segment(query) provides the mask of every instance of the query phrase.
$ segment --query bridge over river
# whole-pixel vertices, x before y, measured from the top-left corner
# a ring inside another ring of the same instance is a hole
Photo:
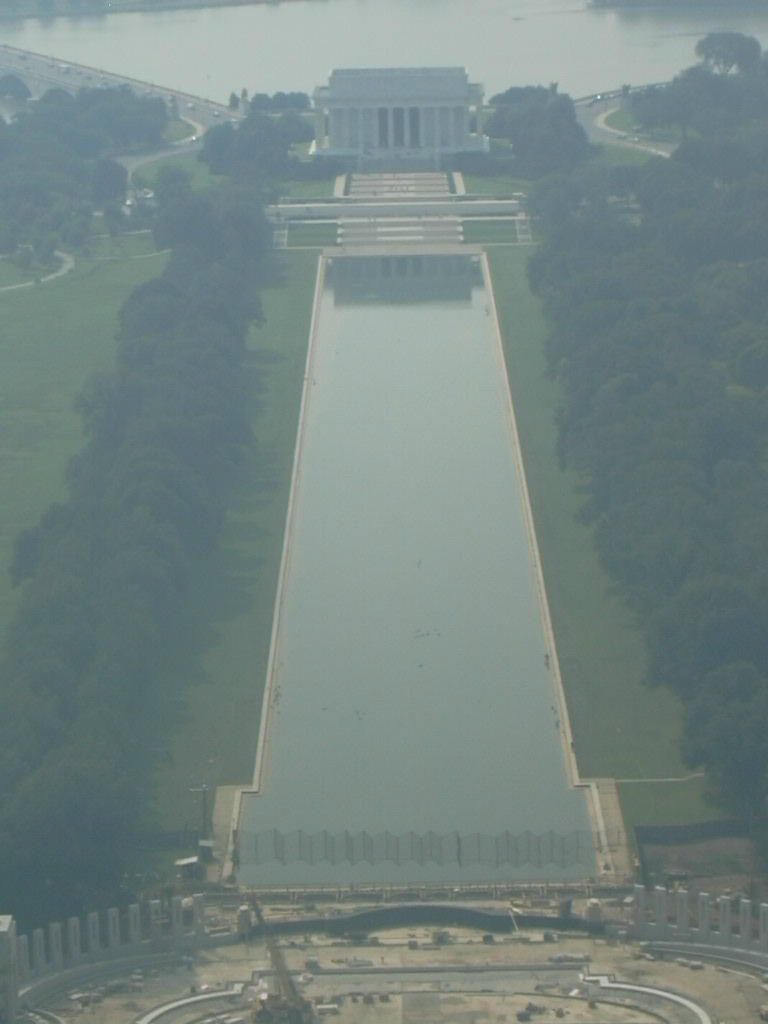
[[[116,87],[127,84],[139,95],[160,97],[168,103],[176,102],[180,115],[196,123],[201,132],[225,117],[239,117],[224,105],[203,97],[113,73],[98,68],[61,60],[54,56],[35,53],[0,43],[0,75],[11,74],[19,78],[27,87],[35,99],[53,87],[73,92],[81,88]]]

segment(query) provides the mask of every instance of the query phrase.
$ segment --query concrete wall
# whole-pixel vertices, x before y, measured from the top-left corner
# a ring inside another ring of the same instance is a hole
[[[632,920],[628,933],[631,938],[650,941],[682,942],[720,947],[760,954],[768,954],[768,903],[754,904],[750,900],[721,896],[715,898],[701,892],[693,896],[684,890],[668,890],[663,887],[655,887],[652,891],[638,885],[634,889],[634,899]]]
[[[117,908],[109,908],[103,912],[91,912],[82,920],[74,916],[65,922],[53,922],[45,929],[35,929],[31,936],[16,936],[13,918],[0,916],[0,1024],[13,1020],[9,1007],[15,1005],[17,993],[39,988],[38,983],[46,979],[55,980],[57,975],[74,976],[83,970],[92,972],[96,964],[109,968],[110,962],[184,952],[210,943],[205,929],[203,896],[198,894],[185,900],[175,896],[166,906],[157,900],[130,905],[122,912]]]

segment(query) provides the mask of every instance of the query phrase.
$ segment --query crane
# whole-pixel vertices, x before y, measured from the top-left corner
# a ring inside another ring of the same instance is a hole
[[[311,1003],[301,995],[291,974],[287,967],[283,953],[265,920],[259,903],[254,898],[253,907],[256,919],[261,929],[274,972],[276,991],[265,999],[254,1015],[256,1021],[273,1021],[277,1024],[313,1024],[315,1017]]]

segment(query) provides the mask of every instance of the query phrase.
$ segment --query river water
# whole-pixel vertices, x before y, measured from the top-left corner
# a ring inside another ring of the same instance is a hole
[[[3,22],[0,38],[10,44],[219,100],[244,87],[252,91],[301,90],[309,92],[335,67],[461,65],[492,94],[511,85],[557,82],[575,97],[614,88],[624,83],[641,84],[664,80],[694,61],[694,42],[711,30],[733,30],[753,34],[768,46],[768,5],[755,9],[724,2],[721,8],[690,9],[592,10],[579,0],[288,0],[284,3],[197,10]]]
[[[476,256],[334,257],[322,293],[305,389],[305,410],[273,652],[267,740],[257,777],[261,796],[245,796],[240,823],[240,878],[241,883],[472,881],[505,878],[585,878],[596,871],[585,797],[567,784],[557,711],[513,441],[508,390],[492,310]]]

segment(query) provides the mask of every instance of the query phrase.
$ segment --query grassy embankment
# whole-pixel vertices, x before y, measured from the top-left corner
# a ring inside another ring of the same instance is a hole
[[[159,781],[157,807],[164,828],[196,826],[200,813],[199,795],[189,793],[190,787],[248,783],[253,773],[262,691],[269,648],[276,583],[281,553],[318,255],[310,252],[281,253],[284,281],[263,292],[265,322],[250,332],[250,369],[253,375],[253,423],[257,444],[248,466],[241,492],[230,514],[221,548],[202,575],[205,584],[200,588],[200,621],[212,623],[215,634],[202,661],[206,679],[184,693],[184,718],[170,742],[168,765]]]
[[[220,175],[212,174],[205,163],[199,160],[197,152],[186,152],[167,156],[146,165],[136,172],[134,179],[137,185],[152,188],[155,184],[158,172],[161,168],[170,167],[182,169],[190,176],[192,187],[196,189],[209,187],[222,183],[225,179]],[[332,196],[335,176],[316,180],[282,182],[279,188],[280,195],[285,197],[320,198]]]
[[[4,440],[0,462],[0,488],[3,498],[0,514],[0,630],[3,634],[13,614],[19,594],[11,588],[7,572],[14,539],[20,530],[34,524],[50,503],[65,496],[64,473],[67,462],[83,445],[80,420],[73,410],[73,402],[90,373],[109,368],[114,360],[114,337],[119,309],[131,289],[160,270],[165,258],[159,254],[149,258],[97,260],[80,259],[75,269],[66,276],[36,287],[0,293],[0,432]]]
[[[211,685],[195,686],[186,693],[184,718],[172,744],[173,760],[160,783],[159,806],[167,828],[198,822],[199,797],[188,794],[189,786],[247,781],[252,771],[260,695],[269,640],[276,574],[279,560],[317,257],[303,252],[284,255],[285,281],[264,294],[265,325],[251,331],[251,367],[254,377],[253,411],[258,447],[248,467],[247,482],[228,524],[222,552],[204,572],[207,586],[201,590],[201,619],[214,621],[215,635],[203,665]],[[4,440],[0,469],[0,487],[4,496],[0,517],[0,629],[4,632],[14,613],[18,597],[6,573],[18,531],[34,523],[51,502],[65,498],[64,473],[68,461],[85,440],[72,403],[90,374],[112,367],[118,310],[132,289],[161,270],[165,256],[150,253],[151,241],[147,235],[128,235],[112,240],[102,235],[89,242],[90,257],[79,257],[74,272],[49,284],[0,294],[0,427]]]
[[[597,560],[589,528],[577,521],[581,500],[576,477],[560,469],[556,458],[554,416],[558,399],[558,385],[546,375],[543,348],[547,329],[537,300],[528,289],[525,268],[529,250],[502,247],[489,253],[511,384],[549,599],[581,775],[634,779],[686,776],[690,771],[681,762],[677,747],[681,718],[679,705],[667,690],[647,690],[641,683],[644,666],[644,644],[628,610],[616,595]],[[635,783],[620,786],[627,823],[704,820],[718,815],[704,800],[702,781],[697,779],[686,783]]]

